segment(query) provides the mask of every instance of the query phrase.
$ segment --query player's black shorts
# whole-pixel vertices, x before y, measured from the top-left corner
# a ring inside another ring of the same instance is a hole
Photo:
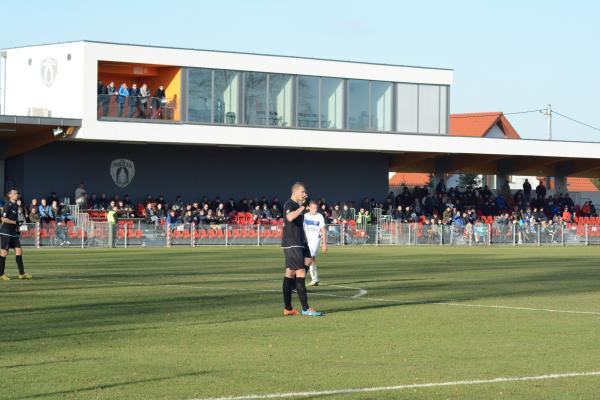
[[[16,248],[21,248],[20,240],[18,236],[11,236],[2,234],[1,236],[0,234],[0,249],[7,250],[11,248],[13,249]]]
[[[312,258],[307,243],[302,246],[283,247],[285,259],[285,267],[291,269],[305,269],[304,260],[306,258]]]

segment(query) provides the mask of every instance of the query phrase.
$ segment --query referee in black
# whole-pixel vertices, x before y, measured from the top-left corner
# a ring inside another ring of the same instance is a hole
[[[295,182],[291,189],[291,197],[284,205],[285,220],[283,225],[282,246],[285,258],[285,276],[283,282],[284,316],[290,316],[299,314],[298,310],[293,309],[291,300],[293,288],[295,288],[302,305],[302,310],[300,313],[305,316],[321,316],[321,313],[309,307],[307,296],[307,291],[305,285],[305,278],[306,270],[312,261],[303,225],[303,215],[307,205],[307,195],[304,184],[300,182]]]
[[[5,273],[5,264],[9,249],[12,248],[15,250],[16,260],[19,272],[19,279],[31,279],[31,275],[25,272],[22,256],[22,250],[19,238],[20,233],[19,228],[20,224],[18,220],[18,213],[19,207],[17,203],[19,196],[19,192],[14,188],[9,190],[7,194],[8,200],[3,209],[0,228],[0,280],[7,281],[11,279]]]

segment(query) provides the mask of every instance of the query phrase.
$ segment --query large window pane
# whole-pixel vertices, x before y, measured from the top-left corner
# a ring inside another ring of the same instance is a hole
[[[291,126],[292,102],[292,77],[288,75],[274,74],[269,74],[269,111],[268,124],[276,126]]]
[[[189,68],[188,83],[188,120],[196,122],[202,122],[211,123],[212,78],[212,70],[199,68]]]
[[[245,123],[251,125],[266,125],[267,121],[266,107],[267,89],[267,73],[247,72],[245,75],[244,91],[245,103]]]
[[[447,134],[448,110],[448,86],[440,86],[440,133]]]
[[[355,130],[369,130],[369,81],[361,80],[348,80],[348,128]]]
[[[342,79],[332,78],[321,78],[321,110],[320,114],[321,116],[320,128],[337,129],[343,129],[343,96],[344,82]]]
[[[400,132],[414,133],[418,133],[418,85],[414,84],[405,84],[399,83],[397,86],[397,126],[396,130]]]
[[[214,122],[217,123],[236,124],[240,123],[238,114],[239,104],[239,85],[240,75],[237,71],[215,70],[214,75],[214,94],[215,98],[214,107]]]
[[[392,83],[386,82],[371,82],[371,129],[378,131],[392,131],[392,102],[393,94]]]
[[[419,133],[439,133],[439,110],[440,106],[439,101],[439,87],[432,85],[419,85]]]
[[[313,77],[298,77],[298,126],[301,127],[315,128],[319,127],[319,78]]]

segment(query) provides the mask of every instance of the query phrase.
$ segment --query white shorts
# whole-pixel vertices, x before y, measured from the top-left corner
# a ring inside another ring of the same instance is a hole
[[[320,244],[320,238],[319,238],[311,240],[312,239],[308,239],[308,246],[310,251],[311,257],[316,257]]]

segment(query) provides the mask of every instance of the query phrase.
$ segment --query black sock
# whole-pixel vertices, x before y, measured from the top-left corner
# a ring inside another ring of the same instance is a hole
[[[296,277],[295,281],[296,283],[296,288],[298,296],[302,305],[302,308],[305,312],[309,307],[307,297],[307,293],[305,285],[305,278]]]
[[[5,267],[6,257],[0,256],[0,276],[5,274]]]
[[[294,279],[292,278],[284,277],[283,282],[283,293],[284,305],[286,310],[292,310],[292,291],[294,284]]]
[[[20,275],[22,275],[25,273],[23,261],[22,255],[17,255],[16,257],[16,261]]]

